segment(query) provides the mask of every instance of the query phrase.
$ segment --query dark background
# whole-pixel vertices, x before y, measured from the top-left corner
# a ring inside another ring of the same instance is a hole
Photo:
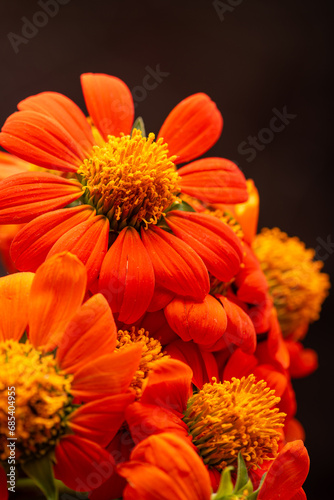
[[[1,0],[0,124],[15,110],[17,102],[29,95],[48,90],[64,93],[85,109],[79,82],[81,72],[102,72],[121,77],[133,91],[137,115],[143,116],[147,131],[157,132],[168,112],[182,99],[200,90],[209,94],[223,114],[225,123],[222,137],[210,152],[210,156],[223,156],[235,161],[247,176],[255,180],[261,196],[260,226],[278,226],[291,236],[297,235],[310,247],[318,247],[318,256],[324,260],[326,272],[333,273],[334,249],[324,247],[321,241],[334,241],[332,226],[333,177],[332,150],[333,83],[331,50],[332,44],[330,1],[282,0],[225,0],[229,10],[220,9],[220,16],[211,0],[189,1],[95,1],[63,0],[58,12],[23,43],[18,44],[15,51],[8,37],[9,32],[22,37],[26,19],[44,23],[36,14],[41,8],[37,1],[7,1]],[[316,373],[295,383],[298,405],[298,416],[306,429],[306,443],[311,459],[311,472],[304,486],[309,500],[318,499],[331,492],[331,459],[333,444],[331,404],[333,400],[332,352],[333,348],[332,295],[325,303],[320,321],[312,325],[304,343],[319,352],[320,366]],[[252,161],[248,161],[250,154],[241,153],[240,144],[250,136],[269,137],[260,130],[268,127],[276,109],[281,112],[285,108],[294,118],[272,137]],[[153,90],[143,90],[147,68],[156,69],[157,65],[165,75]]]

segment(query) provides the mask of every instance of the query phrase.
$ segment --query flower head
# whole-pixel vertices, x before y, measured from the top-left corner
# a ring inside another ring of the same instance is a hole
[[[322,303],[327,296],[330,285],[328,275],[321,272],[323,261],[314,261],[315,251],[311,249],[306,249],[304,244],[296,237],[292,238],[277,228],[271,229],[265,228],[255,239],[253,245],[254,250],[268,281],[270,293],[273,299],[278,315],[279,322],[284,336],[292,336],[297,338],[304,333],[310,323],[318,319]]]

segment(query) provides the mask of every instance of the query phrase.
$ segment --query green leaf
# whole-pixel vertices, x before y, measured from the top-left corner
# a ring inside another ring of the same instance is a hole
[[[236,493],[241,491],[239,490],[244,490],[246,485],[249,481],[248,473],[247,468],[245,464],[245,462],[240,452],[238,454],[238,462],[237,477],[234,492]]]
[[[29,461],[22,465],[22,468],[24,471],[35,483],[43,492],[48,500],[58,500],[58,492],[56,486],[52,467],[51,458],[50,454],[49,454],[39,459]]]
[[[215,500],[223,500],[223,498],[233,493],[233,483],[231,477],[231,472],[234,468],[230,466],[224,469],[221,475],[221,477],[218,489],[216,494],[214,497]]]
[[[143,137],[146,137],[145,127],[144,122],[142,118],[143,117],[138,117],[134,122],[131,132],[132,134],[133,129],[137,129],[137,130],[141,131]]]

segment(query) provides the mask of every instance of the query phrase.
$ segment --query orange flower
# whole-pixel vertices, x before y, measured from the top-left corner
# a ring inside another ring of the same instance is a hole
[[[128,483],[123,493],[124,500],[154,500],[158,498],[166,500],[197,500],[211,500],[211,487],[209,475],[202,461],[194,450],[177,436],[167,432],[156,435],[152,435],[135,447],[130,456],[130,461],[118,466],[118,473],[127,479]]]
[[[38,269],[36,274],[25,272],[11,275],[0,279],[1,316],[0,329],[0,358],[3,369],[0,375],[1,396],[0,419],[1,423],[0,452],[1,464],[5,466],[8,456],[8,439],[11,435],[7,420],[7,387],[14,387],[15,397],[15,431],[16,459],[27,475],[33,477],[40,460],[48,460],[56,476],[72,489],[76,489],[79,483],[85,482],[94,464],[109,459],[109,455],[104,448],[115,435],[123,421],[126,406],[135,400],[135,393],[129,387],[140,361],[141,348],[139,344],[131,346],[124,352],[114,353],[117,340],[117,331],[109,305],[101,294],[95,295],[82,304],[85,294],[87,278],[85,267],[76,256],[64,252],[51,258]],[[24,330],[28,330],[28,340],[22,341]]]
[[[99,278],[99,290],[103,293],[121,321],[131,324],[142,316],[149,306],[156,286],[162,287],[172,293],[202,300],[210,289],[207,267],[214,274],[219,268],[232,275],[238,268],[242,257],[239,246],[228,228],[221,221],[192,213],[180,214],[178,209],[193,210],[178,199],[181,192],[211,203],[236,203],[246,201],[248,196],[244,176],[235,164],[223,158],[205,158],[176,169],[177,164],[187,162],[203,154],[216,142],[221,133],[223,120],[215,105],[206,94],[199,93],[186,98],[175,107],[162,125],[156,143],[154,133],[144,137],[138,119],[133,126],[134,106],[129,88],[118,78],[101,74],[83,74],[81,80],[87,108],[94,125],[93,131],[82,111],[68,98],[58,93],[46,92],[27,98],[18,105],[19,111],[8,117],[0,135],[0,144],[19,157],[45,168],[57,169],[68,174],[68,179],[43,172],[19,174],[4,180],[0,185],[0,223],[27,223],[12,244],[12,256],[18,269],[33,272],[47,257],[65,249],[77,255],[87,268],[89,287]],[[172,208],[167,222],[178,234],[171,234],[164,223],[164,215]]]

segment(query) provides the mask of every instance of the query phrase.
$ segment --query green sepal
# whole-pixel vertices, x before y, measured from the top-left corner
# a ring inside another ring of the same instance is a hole
[[[258,489],[252,493],[246,498],[249,500],[257,500],[258,495],[260,491],[266,475],[266,473],[264,473],[261,478]]]
[[[141,131],[142,135],[142,137],[146,137],[145,127],[144,122],[142,118],[143,117],[137,117],[135,121],[134,122],[133,126],[131,130],[131,134],[134,129]]]
[[[235,467],[229,466],[224,469],[221,475],[221,477],[218,489],[216,493],[212,498],[216,500],[222,500],[227,497],[231,495],[233,492],[233,483],[231,477],[231,470],[235,469],[233,468]]]
[[[58,500],[58,493],[53,472],[52,465],[52,459],[50,453],[39,459],[35,460],[31,460],[21,465],[23,470],[27,474],[42,491],[45,495],[47,500]]]
[[[238,454],[238,462],[237,477],[235,485],[234,492],[236,494],[241,493],[246,489],[250,491],[251,492],[253,492],[253,487],[248,475],[247,466],[246,468],[245,462],[240,452]]]
[[[187,212],[195,212],[195,210],[185,201],[176,201],[170,205],[164,212],[164,213],[168,213],[169,211],[176,210]]]

